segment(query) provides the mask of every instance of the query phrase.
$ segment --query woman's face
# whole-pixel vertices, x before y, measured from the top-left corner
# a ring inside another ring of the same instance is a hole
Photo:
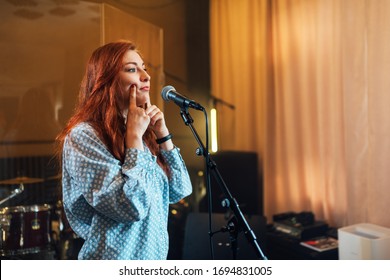
[[[136,96],[136,100],[137,106],[143,107],[147,104],[150,105],[150,98],[149,94],[150,86],[150,77],[146,71],[145,65],[142,59],[139,54],[135,51],[129,49],[124,56],[123,61],[123,66],[119,74],[122,86],[124,96],[123,97],[124,102],[122,110],[127,110],[129,102],[130,86],[135,84],[137,91]]]

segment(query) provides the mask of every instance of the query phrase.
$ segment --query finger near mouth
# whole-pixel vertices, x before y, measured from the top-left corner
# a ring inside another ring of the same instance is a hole
[[[147,107],[147,103],[145,103],[141,105],[137,105],[137,107],[141,108],[146,110],[148,106]]]

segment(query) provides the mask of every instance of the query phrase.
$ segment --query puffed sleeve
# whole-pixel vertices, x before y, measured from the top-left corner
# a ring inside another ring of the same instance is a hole
[[[91,224],[93,216],[96,211],[110,218],[119,222],[137,221],[142,219],[147,215],[153,193],[153,184],[148,171],[157,160],[148,152],[135,149],[127,149],[123,164],[112,155],[96,135],[93,129],[87,125],[82,125],[74,128],[65,140],[63,155],[63,186],[64,204],[70,213],[86,224]]]
[[[162,155],[165,159],[170,169],[169,184],[169,203],[175,203],[192,193],[192,187],[189,175],[184,161],[180,153],[180,149],[176,147],[170,151],[166,151],[162,150]]]

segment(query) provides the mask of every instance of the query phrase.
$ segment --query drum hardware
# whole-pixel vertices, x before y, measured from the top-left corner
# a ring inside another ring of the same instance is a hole
[[[0,181],[0,185],[19,185],[19,187],[11,192],[11,194],[0,201],[0,206],[10,199],[20,194],[24,191],[24,184],[31,184],[43,182],[44,180],[40,178],[34,178],[22,176],[23,177],[18,177],[11,179]]]
[[[11,192],[11,194],[0,201],[0,205],[1,205],[10,199],[11,199],[16,196],[20,194],[24,191],[24,187],[23,183],[20,183],[19,187]]]
[[[0,181],[0,185],[19,185],[12,192],[12,193],[0,201],[0,216],[0,258],[3,259],[24,259],[47,258],[50,253],[50,259],[59,256],[56,247],[60,242],[61,233],[64,227],[62,219],[57,220],[56,216],[61,214],[60,205],[40,204],[23,206],[3,207],[4,203],[9,200],[25,191],[25,184],[34,184],[52,180],[61,179],[60,175],[56,175],[45,179],[28,177],[18,177]]]
[[[51,215],[50,211],[52,207],[49,205],[46,204],[42,205],[20,206],[11,207],[7,207],[0,209],[0,219],[1,245],[0,256],[10,256],[32,254],[38,253],[44,250],[51,249],[53,244],[52,243],[51,230],[52,226],[51,221]]]

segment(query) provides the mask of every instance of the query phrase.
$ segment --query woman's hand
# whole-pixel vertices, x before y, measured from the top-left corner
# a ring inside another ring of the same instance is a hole
[[[162,138],[168,135],[169,131],[166,125],[166,124],[163,112],[155,105],[147,104],[146,113],[150,118],[150,122],[149,126],[151,127],[155,134],[157,138]],[[169,140],[159,145],[161,146],[160,147],[166,150],[170,150],[174,147],[172,142],[173,141]]]
[[[126,148],[135,148],[143,150],[143,144],[142,137],[151,121],[151,117],[146,113],[145,109],[136,106],[136,92],[137,90],[135,85],[130,86],[130,94],[128,111],[127,115],[126,130],[125,142]]]

